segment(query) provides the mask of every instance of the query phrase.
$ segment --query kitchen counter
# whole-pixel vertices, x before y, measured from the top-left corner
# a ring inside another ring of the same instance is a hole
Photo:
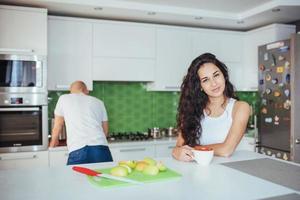
[[[177,137],[163,137],[165,138],[155,139],[151,139],[143,141],[124,141],[112,142],[108,143],[109,147],[132,147],[137,145],[139,146],[148,145],[152,145],[165,144],[174,143],[175,145]],[[62,151],[67,150],[67,147],[65,146],[60,146],[53,148],[49,148],[49,151]]]
[[[105,189],[97,187],[89,183],[86,176],[72,171],[70,166],[54,168],[41,168],[33,170],[12,170],[0,171],[0,179],[1,183],[0,187],[1,199],[9,200],[20,199],[26,200],[43,199],[70,199],[74,200],[79,199],[108,199],[113,200],[128,199],[141,199],[145,200],[168,199],[176,200],[189,199],[231,199],[229,200],[238,199],[257,199],[293,193],[300,193],[293,190],[230,168],[220,164],[221,163],[262,158],[267,156],[248,151],[237,151],[229,158],[214,157],[212,164],[206,167],[200,166],[193,162],[190,163],[180,162],[171,158],[159,158],[170,168],[177,171],[182,174],[182,178],[178,179],[144,184],[145,185],[135,185]],[[104,168],[113,166],[117,163],[110,162],[110,163],[93,164],[83,165],[92,168]]]

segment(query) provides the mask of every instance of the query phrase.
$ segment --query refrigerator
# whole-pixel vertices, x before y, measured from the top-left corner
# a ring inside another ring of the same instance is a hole
[[[257,128],[258,128],[257,138],[257,148],[259,153],[286,160],[288,160],[300,163],[300,34],[293,34],[290,39],[275,42],[263,45],[258,47],[258,90],[259,94]]]

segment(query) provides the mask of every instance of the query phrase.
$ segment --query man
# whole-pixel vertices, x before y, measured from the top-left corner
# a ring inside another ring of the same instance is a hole
[[[67,144],[69,155],[67,165],[112,161],[112,157],[108,145],[106,138],[108,131],[108,122],[106,110],[103,102],[96,98],[88,95],[89,92],[84,82],[80,81],[72,82],[70,89],[70,94],[61,95],[58,101],[54,112],[55,116],[54,127],[52,131],[52,138],[49,146],[54,147],[58,145],[58,137],[63,127],[64,123],[66,124],[67,140]]]

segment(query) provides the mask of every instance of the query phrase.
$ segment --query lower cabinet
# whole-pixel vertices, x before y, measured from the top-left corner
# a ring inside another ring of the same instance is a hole
[[[172,155],[172,151],[176,144],[174,143],[176,142],[169,144],[157,144],[156,147],[156,156],[154,157],[171,157]]]
[[[52,167],[65,166],[67,162],[68,156],[69,155],[67,150],[59,150],[57,151],[49,151],[49,167]]]
[[[0,170],[9,169],[25,169],[41,167],[48,167],[48,151],[40,151],[38,152],[26,152],[10,153],[6,153],[0,154]]]
[[[141,160],[145,157],[155,157],[155,146],[153,145],[136,145],[134,146],[115,147],[110,147],[110,152],[111,150],[112,156],[114,161],[127,160]]]

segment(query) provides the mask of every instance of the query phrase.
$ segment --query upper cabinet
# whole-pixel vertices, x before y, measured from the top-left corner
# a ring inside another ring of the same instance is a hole
[[[291,34],[296,32],[296,27],[293,25],[274,24],[267,26],[246,32],[244,36],[244,49],[243,47],[244,60],[243,64],[244,66],[243,72],[240,77],[240,84],[243,90],[257,90],[258,86],[258,46],[262,45],[280,40],[284,40],[290,38]]]
[[[48,90],[68,90],[71,83],[77,80],[81,80],[85,82],[89,90],[92,90],[92,23],[89,21],[71,18],[49,17],[48,25],[49,25],[48,31],[49,35],[48,64]]]
[[[0,38],[0,53],[7,53],[26,54],[30,54],[47,55],[47,9],[32,8],[12,6],[8,6],[0,5],[0,31],[1,29]]]
[[[191,61],[191,47],[190,32],[188,29],[167,27],[166,28],[158,27],[156,33],[156,64],[154,73],[155,75],[155,79],[153,83],[148,83],[148,90],[161,91],[179,91],[183,78],[186,73],[188,68]]]
[[[153,26],[140,24],[120,22],[110,22],[100,21],[93,24],[93,69],[92,67],[93,80],[118,81],[153,81],[153,72],[155,64],[155,29]]]

